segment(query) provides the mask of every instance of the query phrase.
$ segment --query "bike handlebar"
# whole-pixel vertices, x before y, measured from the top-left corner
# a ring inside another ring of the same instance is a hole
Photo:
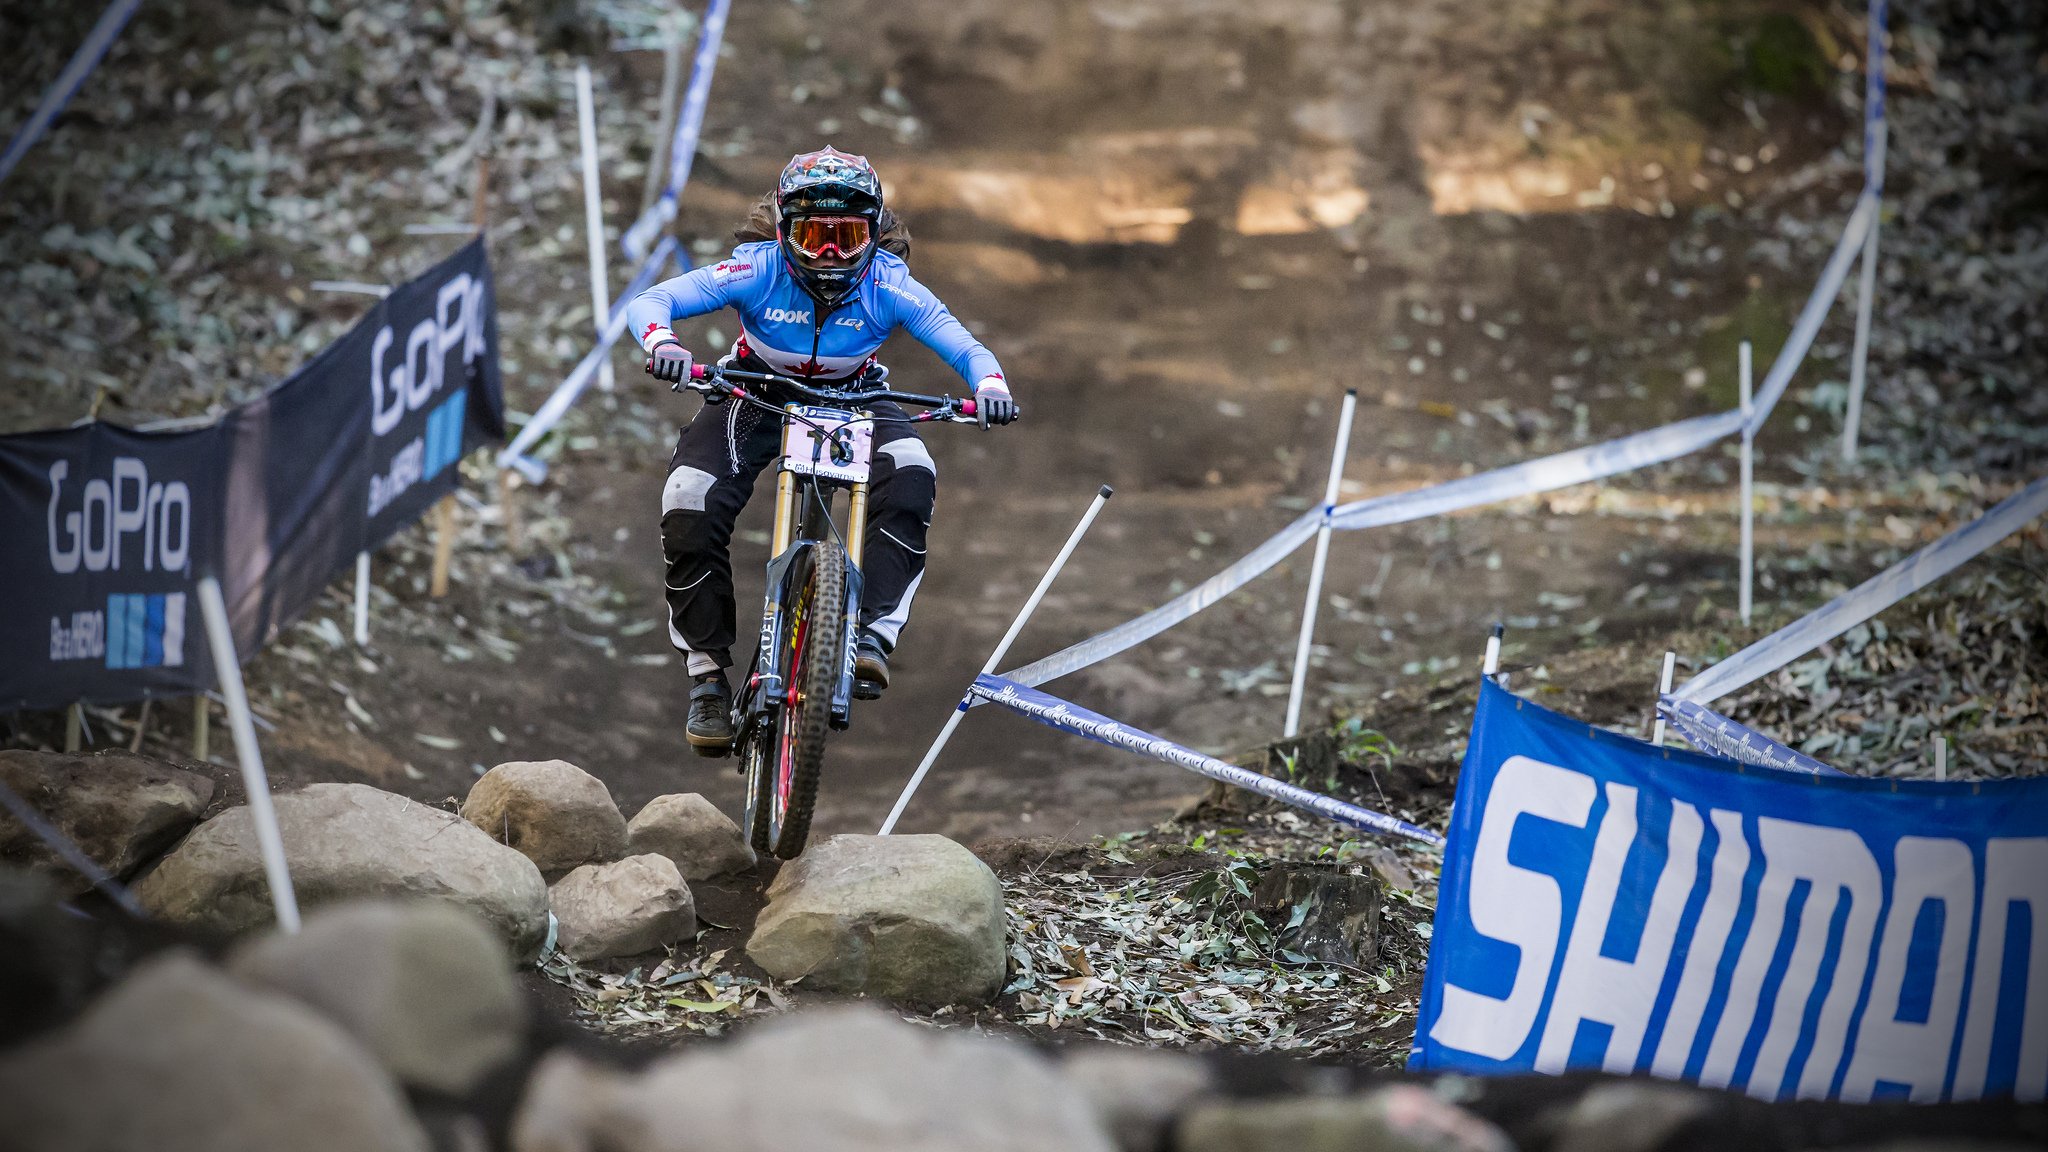
[[[820,389],[795,379],[771,373],[759,373],[721,366],[699,364],[691,365],[689,376],[689,386],[698,391],[713,391],[717,385],[723,385],[723,391],[744,398],[753,398],[729,382],[734,379],[765,384],[775,384],[808,398],[834,404],[856,404],[885,400],[936,409],[933,413],[915,419],[920,421],[977,416],[977,406],[974,398],[955,399],[949,396],[933,396],[895,391],[885,386],[858,391]],[[707,387],[695,388],[695,382],[703,382]]]

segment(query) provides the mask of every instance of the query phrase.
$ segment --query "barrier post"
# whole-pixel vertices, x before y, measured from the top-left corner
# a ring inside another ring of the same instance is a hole
[[[65,710],[65,722],[63,750],[67,753],[77,753],[81,750],[83,721],[81,704],[75,702]]]
[[[576,91],[593,325],[600,339],[609,319],[610,304],[596,133],[591,75],[587,63],[579,62],[576,74]],[[598,387],[605,392],[613,392],[615,385],[612,360],[608,356],[599,366]]]
[[[1886,77],[1885,30],[1888,6],[1885,0],[1869,0],[1867,15],[1864,174],[1866,191],[1881,200],[1888,136],[1888,120],[1885,107]],[[1850,370],[1851,375],[1844,419],[1842,453],[1844,462],[1854,464],[1860,433],[1860,416],[1866,385],[1868,349],[1878,261],[1881,212],[1873,212],[1861,255],[1858,301]]]
[[[500,510],[503,524],[506,548],[513,553],[523,552],[523,519],[516,491],[518,477],[512,469],[500,466],[497,480]]]
[[[1329,517],[1338,499],[1357,400],[1355,388],[1346,390],[1339,418],[1337,435],[1322,508],[1323,520],[1317,534],[1300,632],[1298,638],[1293,675],[1283,730],[1283,739],[1297,736],[1322,582],[1325,573],[1332,529]]]
[[[1739,401],[1744,420],[1740,446],[1740,480],[1739,611],[1741,622],[1746,626],[1751,622],[1753,603],[1754,547],[1754,515],[1753,474],[1755,429],[1751,423],[1754,410],[1752,388],[1752,349],[1749,341],[1745,340],[1739,344]]]
[[[353,596],[353,640],[360,647],[366,647],[369,642],[369,612],[371,569],[371,556],[367,549],[356,556]]]
[[[199,594],[210,650],[219,678],[247,798],[279,928],[286,934],[296,934],[301,922],[254,726],[219,580],[209,575],[200,581]]]
[[[132,753],[140,753],[151,715],[153,698],[145,698],[140,706],[134,732],[127,749]]]
[[[1090,505],[982,668],[980,674],[989,675],[993,673],[1063,567],[1114,491],[1108,484],[1102,484]],[[963,696],[917,767],[879,830],[878,835],[889,835],[913,796],[967,711],[969,697]]]
[[[1504,624],[1494,624],[1486,645],[1482,666],[1482,676],[1492,677],[1498,674]]]
[[[202,763],[210,762],[210,710],[208,698],[203,691],[194,697],[194,709],[192,743],[192,758]]]
[[[1945,781],[1947,777],[1948,743],[1945,736],[1937,735],[1934,740],[1934,762],[1935,780],[1940,781]]]
[[[659,197],[669,171],[671,139],[678,110],[678,89],[680,85],[683,41],[678,26],[672,21],[665,24],[663,53],[664,61],[660,100],[661,111],[652,155],[648,166],[639,212],[644,215]]]
[[[1672,688],[1675,668],[1675,652],[1667,650],[1664,657],[1659,684],[1659,699],[1669,694]],[[1659,708],[1655,713],[1656,717],[1652,742],[1655,746],[1663,747],[1665,743],[1666,723],[1662,712]]]
[[[435,598],[445,598],[449,589],[453,542],[456,497],[451,492],[434,505],[434,547],[430,588],[430,595]]]

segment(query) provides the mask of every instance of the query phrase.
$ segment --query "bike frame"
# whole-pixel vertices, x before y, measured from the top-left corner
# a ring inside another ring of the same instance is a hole
[[[741,747],[774,720],[775,711],[786,703],[784,655],[776,644],[791,609],[795,590],[790,585],[800,556],[822,540],[842,539],[846,556],[843,652],[830,706],[830,726],[837,731],[850,727],[858,628],[855,624],[864,586],[863,563],[869,490],[867,481],[847,483],[791,470],[784,458],[777,463],[776,501],[760,636],[753,670],[739,697],[736,745]],[[714,367],[693,366],[690,381],[675,386],[729,396],[728,402],[750,403],[775,412],[785,422],[802,419],[794,402],[777,406],[750,394],[734,382],[771,384],[813,402],[871,421],[874,413],[862,405],[883,399],[932,409],[912,419],[913,424],[934,421],[972,422],[975,401],[892,391],[886,386],[887,370],[877,365],[858,377],[852,390],[822,389],[788,377],[733,369],[723,362]],[[830,515],[837,490],[850,491],[847,530],[841,534]]]

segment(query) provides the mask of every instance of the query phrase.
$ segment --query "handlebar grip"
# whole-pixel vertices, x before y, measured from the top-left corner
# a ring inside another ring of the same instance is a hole
[[[972,417],[977,415],[977,405],[975,400],[971,397],[964,399],[960,405],[960,411],[962,415]]]
[[[692,363],[689,374],[691,380],[701,380],[706,379],[708,375],[707,368],[704,364],[698,363]]]

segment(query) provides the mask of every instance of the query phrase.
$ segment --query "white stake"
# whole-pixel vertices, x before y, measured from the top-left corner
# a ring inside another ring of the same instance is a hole
[[[1356,405],[1356,389],[1346,390],[1339,418],[1337,435],[1323,503],[1324,521],[1318,532],[1297,646],[1293,675],[1282,738],[1291,738],[1298,734],[1300,717],[1321,589],[1326,567],[1331,531],[1328,515],[1338,499]]]
[[[1843,429],[1842,455],[1845,463],[1854,463],[1860,431],[1860,415],[1866,384],[1868,349],[1877,270],[1881,213],[1873,213],[1861,256],[1858,302],[1850,371],[1851,375]],[[1872,170],[1881,176],[1883,170],[1889,122],[1880,119],[1871,134]]]
[[[218,675],[248,801],[280,931],[295,935],[301,923],[264,767],[219,581],[210,575],[200,580],[199,596],[211,653]]]
[[[1672,687],[1675,668],[1675,651],[1667,651],[1664,658],[1659,686],[1659,704],[1662,697],[1669,694]],[[1657,710],[1652,743],[1659,747],[1665,746],[1666,723],[1661,710]]]
[[[610,304],[602,206],[598,169],[598,154],[591,78],[587,64],[578,63],[576,84],[590,283],[595,330],[601,339],[609,320]],[[608,356],[599,366],[599,388],[606,392],[613,391],[615,384],[611,362]]]
[[[355,565],[353,635],[354,642],[360,647],[366,647],[369,642],[369,617],[371,570],[371,555],[366,549],[358,554]]]
[[[1739,612],[1742,623],[1747,626],[1751,620],[1753,604],[1754,551],[1754,515],[1753,474],[1755,430],[1749,422],[1753,414],[1752,371],[1752,350],[1750,342],[1746,340],[1739,345],[1739,394],[1744,423],[1740,449],[1740,485]]]
[[[1945,781],[1947,777],[1948,755],[1948,743],[1945,736],[1937,735],[1934,740],[1934,752],[1935,780],[1940,781]]]
[[[982,675],[993,673],[1092,523],[1113,493],[1113,489],[1105,484],[1100,487],[1093,501],[981,670]],[[967,711],[966,700],[964,696],[961,704],[954,710],[901,793],[879,831],[880,836],[890,834],[906,807]]]
[[[1482,669],[1483,676],[1491,678],[1498,673],[1502,639],[1504,629],[1503,625],[1495,623],[1487,642]]]

